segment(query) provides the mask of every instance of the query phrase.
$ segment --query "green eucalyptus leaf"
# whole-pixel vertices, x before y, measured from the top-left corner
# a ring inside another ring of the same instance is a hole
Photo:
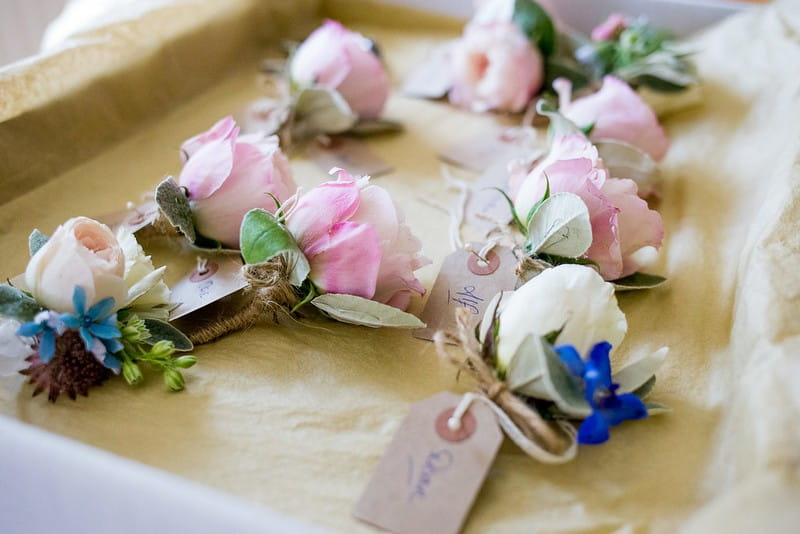
[[[39,229],[34,229],[30,235],[28,240],[29,246],[29,252],[31,257],[49,240],[49,236],[45,235]]]
[[[321,134],[334,134],[346,132],[356,124],[358,118],[341,95],[334,90],[316,87],[302,89],[297,96],[295,104],[295,122],[293,135],[300,138],[311,137]]]
[[[193,348],[193,344],[188,337],[179,330],[167,322],[154,319],[144,319],[145,326],[150,334],[150,338],[144,341],[147,345],[154,345],[160,341],[171,341],[174,345],[176,351],[191,351]]]
[[[664,362],[669,351],[668,347],[663,347],[652,354],[638,360],[617,371],[612,378],[613,382],[619,384],[620,388],[620,392],[632,392],[638,389],[648,382],[653,377]]]
[[[407,329],[425,328],[425,324],[415,316],[388,305],[352,295],[338,294],[324,294],[313,299],[310,303],[329,316],[339,321],[351,324],[373,327],[389,327]]]
[[[548,136],[551,138],[558,135],[568,135],[577,134],[584,135],[583,130],[574,123],[561,114],[555,104],[546,98],[542,98],[537,103],[536,108],[538,114],[548,117],[550,122],[548,129]]]
[[[532,216],[528,225],[527,248],[534,254],[542,253],[572,258],[576,258],[584,254],[592,244],[592,232],[588,209],[582,199],[573,193],[557,193],[544,201]]]
[[[664,284],[667,279],[661,276],[638,272],[623,278],[612,281],[616,291],[629,291],[655,288]]]
[[[533,0],[515,0],[512,21],[516,24],[535,46],[537,46],[545,57],[549,56],[555,51],[556,43],[556,31],[552,20],[544,9],[537,3]]]
[[[247,264],[260,264],[282,255],[286,260],[289,271],[290,284],[299,287],[307,277],[310,271],[310,267],[306,258],[287,229],[270,213],[262,209],[253,209],[246,214],[242,222],[240,232],[240,243],[242,256]]]
[[[9,317],[17,320],[21,322],[27,322],[32,321],[35,315],[44,309],[34,299],[19,289],[8,285],[0,285],[0,315]]]
[[[179,229],[191,242],[195,242],[197,239],[190,203],[182,188],[169,176],[156,187],[155,199],[159,208],[164,214],[172,225]]]
[[[396,121],[385,119],[375,119],[371,120],[359,120],[354,126],[347,131],[350,134],[361,136],[366,136],[402,132],[404,128],[403,124]]]
[[[646,398],[651,393],[655,386],[657,382],[655,374],[650,379],[638,388],[631,392],[641,399]]]
[[[647,409],[649,416],[653,416],[665,414],[669,413],[673,410],[671,408],[665,405],[659,403],[653,402],[646,402],[645,405]]]
[[[521,344],[510,363],[506,379],[509,384],[514,383],[513,391],[535,398],[553,401],[561,412],[570,417],[584,418],[590,416],[591,408],[584,398],[581,384],[570,372],[553,348],[543,338],[530,334]],[[530,380],[522,383],[526,378]]]
[[[647,153],[632,145],[618,140],[602,138],[593,140],[599,154],[609,171],[611,176],[624,176],[635,181],[641,193],[652,190],[656,184],[659,176],[658,165]]]

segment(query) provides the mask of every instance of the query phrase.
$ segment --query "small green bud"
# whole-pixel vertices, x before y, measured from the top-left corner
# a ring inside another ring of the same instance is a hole
[[[134,344],[142,343],[151,337],[148,329],[146,328],[144,320],[140,319],[136,314],[131,314],[124,322],[120,322],[118,326],[122,334],[123,340]]]
[[[164,372],[164,380],[165,384],[170,391],[176,392],[180,391],[184,389],[185,383],[183,376],[180,372],[174,369],[166,369]]]
[[[156,359],[165,359],[170,357],[175,351],[174,342],[167,340],[158,341],[151,349],[149,354]]]
[[[195,365],[197,361],[193,355],[183,355],[173,360],[174,365],[177,367],[186,369],[191,367]]]
[[[125,361],[122,365],[122,373],[124,378],[129,385],[135,385],[139,383],[143,380],[143,375],[138,365],[131,361]]]

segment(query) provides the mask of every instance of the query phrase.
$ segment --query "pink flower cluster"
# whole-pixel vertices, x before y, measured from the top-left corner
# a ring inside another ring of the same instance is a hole
[[[552,193],[567,192],[578,195],[588,207],[593,236],[592,244],[586,254],[587,258],[597,263],[601,274],[605,280],[614,280],[633,274],[639,267],[634,254],[644,247],[661,247],[664,235],[663,222],[658,212],[649,208],[646,202],[639,197],[636,183],[628,179],[612,178],[600,159],[596,148],[582,134],[555,137],[549,154],[530,171],[523,168],[512,168],[510,188],[517,212],[524,217],[538,200],[544,195],[548,181]]]

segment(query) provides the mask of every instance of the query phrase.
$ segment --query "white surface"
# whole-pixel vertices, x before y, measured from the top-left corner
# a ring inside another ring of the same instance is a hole
[[[214,533],[278,533],[323,532],[318,528],[280,515],[152,468],[55,435],[6,417],[0,417],[0,526],[4,534],[141,533],[171,532]]]

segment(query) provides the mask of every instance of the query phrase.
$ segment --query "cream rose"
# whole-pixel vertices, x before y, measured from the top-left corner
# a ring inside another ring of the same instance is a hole
[[[604,281],[596,271],[589,267],[577,265],[562,265],[547,270],[530,280],[514,292],[501,311],[499,321],[497,358],[499,368],[506,369],[520,345],[529,334],[543,336],[563,328],[556,341],[556,345],[572,344],[580,354],[587,354],[596,343],[607,341],[615,347],[622,341],[627,330],[627,320],[618,306],[613,285]]]
[[[125,303],[127,292],[124,278],[125,260],[123,252],[115,236],[106,225],[85,217],[77,217],[67,221],[59,227],[45,245],[40,248],[29,262],[25,272],[25,283],[39,304],[54,311],[66,313],[73,311],[72,299],[75,286],[84,287],[88,307],[107,297],[113,297],[117,309]]]
[[[151,257],[146,254],[132,232],[122,225],[117,231],[116,236],[124,254],[125,260],[125,271],[124,278],[127,290],[127,296],[123,306],[129,307],[140,314],[144,313],[163,319],[167,319],[170,300],[170,289],[163,280],[166,267],[162,266],[156,269],[153,264]]]

